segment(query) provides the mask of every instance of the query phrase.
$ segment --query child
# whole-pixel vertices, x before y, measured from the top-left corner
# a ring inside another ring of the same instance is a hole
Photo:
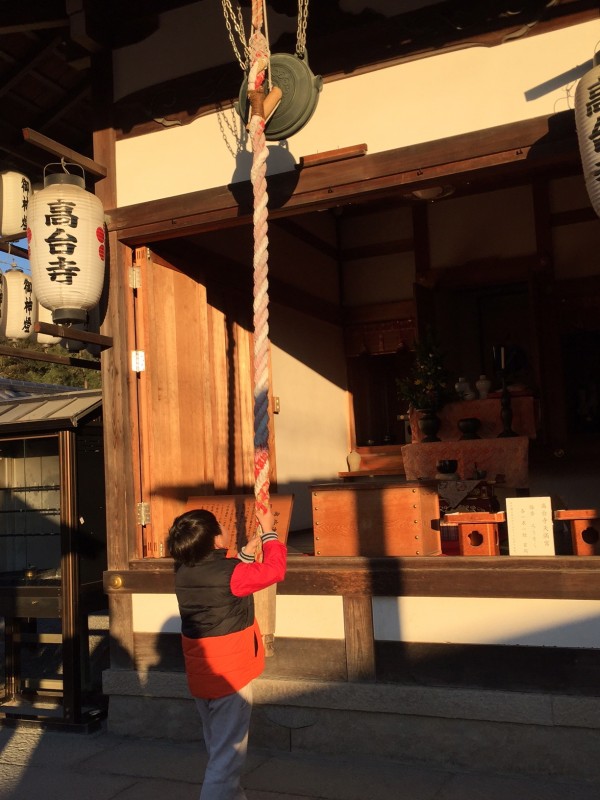
[[[254,613],[253,593],[284,579],[286,567],[286,548],[273,530],[274,517],[271,510],[256,513],[263,535],[253,537],[241,550],[238,559],[227,557],[227,541],[215,516],[207,510],[197,509],[185,513],[175,519],[169,531],[168,545],[176,567],[175,587],[182,623],[182,641],[188,685],[201,717],[205,742],[209,758],[199,800],[245,800],[246,796],[239,782],[245,761],[252,704],[251,681],[264,671],[264,650],[261,635]],[[263,562],[254,561],[255,550],[262,540]]]

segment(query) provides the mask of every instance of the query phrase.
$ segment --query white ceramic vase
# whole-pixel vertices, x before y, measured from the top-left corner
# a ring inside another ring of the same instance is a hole
[[[361,461],[361,455],[356,450],[352,450],[347,456],[347,460],[348,468],[350,472],[355,472],[360,469]]]
[[[480,399],[486,399],[489,393],[491,386],[491,380],[485,375],[480,375],[478,380],[476,382],[476,386]]]
[[[463,377],[459,377],[457,382],[455,384],[455,389],[460,399],[466,399],[467,395],[472,393],[471,387],[468,380]]]

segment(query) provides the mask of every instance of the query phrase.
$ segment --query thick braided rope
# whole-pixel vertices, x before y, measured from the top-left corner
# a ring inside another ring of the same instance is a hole
[[[254,201],[254,254],[253,258],[254,278],[254,467],[255,486],[254,490],[256,505],[260,510],[267,510],[269,503],[269,425],[268,402],[269,389],[268,350],[268,242],[266,166],[268,151],[266,144],[264,114],[262,110],[263,86],[268,59],[268,43],[258,29],[262,24],[262,4],[253,0],[252,26],[253,30],[249,43],[250,57],[250,71],[248,81],[248,94],[254,98],[249,126],[253,152],[251,173]]]

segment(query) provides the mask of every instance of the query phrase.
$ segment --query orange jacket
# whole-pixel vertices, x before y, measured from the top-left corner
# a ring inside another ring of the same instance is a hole
[[[263,562],[235,564],[231,573],[222,560],[212,558],[210,565],[210,585],[205,580],[206,574],[200,564],[198,573],[196,567],[189,568],[176,576],[176,589],[183,619],[205,620],[208,613],[209,624],[216,622],[221,612],[222,619],[218,625],[226,631],[217,635],[181,636],[188,684],[192,696],[207,699],[214,699],[237,691],[261,674],[264,668],[264,649],[260,630],[254,615],[252,593],[284,579],[286,566],[286,547],[271,533],[263,537]],[[249,622],[242,627],[245,610],[239,613],[239,598],[247,598]],[[186,632],[202,628],[203,622],[185,626]],[[209,601],[218,603],[217,613],[206,605]]]
[[[264,649],[258,624],[255,619],[253,625],[243,630],[222,636],[199,639],[192,639],[182,635],[183,649],[189,690],[192,696],[207,699],[219,698],[239,690],[261,674],[264,668]]]

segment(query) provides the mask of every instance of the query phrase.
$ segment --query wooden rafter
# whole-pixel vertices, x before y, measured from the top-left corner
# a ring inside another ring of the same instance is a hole
[[[68,27],[68,19],[65,13],[65,5],[64,0],[27,0],[27,2],[3,4],[0,26],[0,35]]]
[[[18,68],[14,69],[11,75],[4,76],[0,85],[0,98],[9,93],[22,79],[33,71],[38,64],[42,62],[45,58],[55,50],[61,39],[61,36],[56,36],[39,48],[25,61],[20,62]],[[36,75],[36,78],[41,77]]]

